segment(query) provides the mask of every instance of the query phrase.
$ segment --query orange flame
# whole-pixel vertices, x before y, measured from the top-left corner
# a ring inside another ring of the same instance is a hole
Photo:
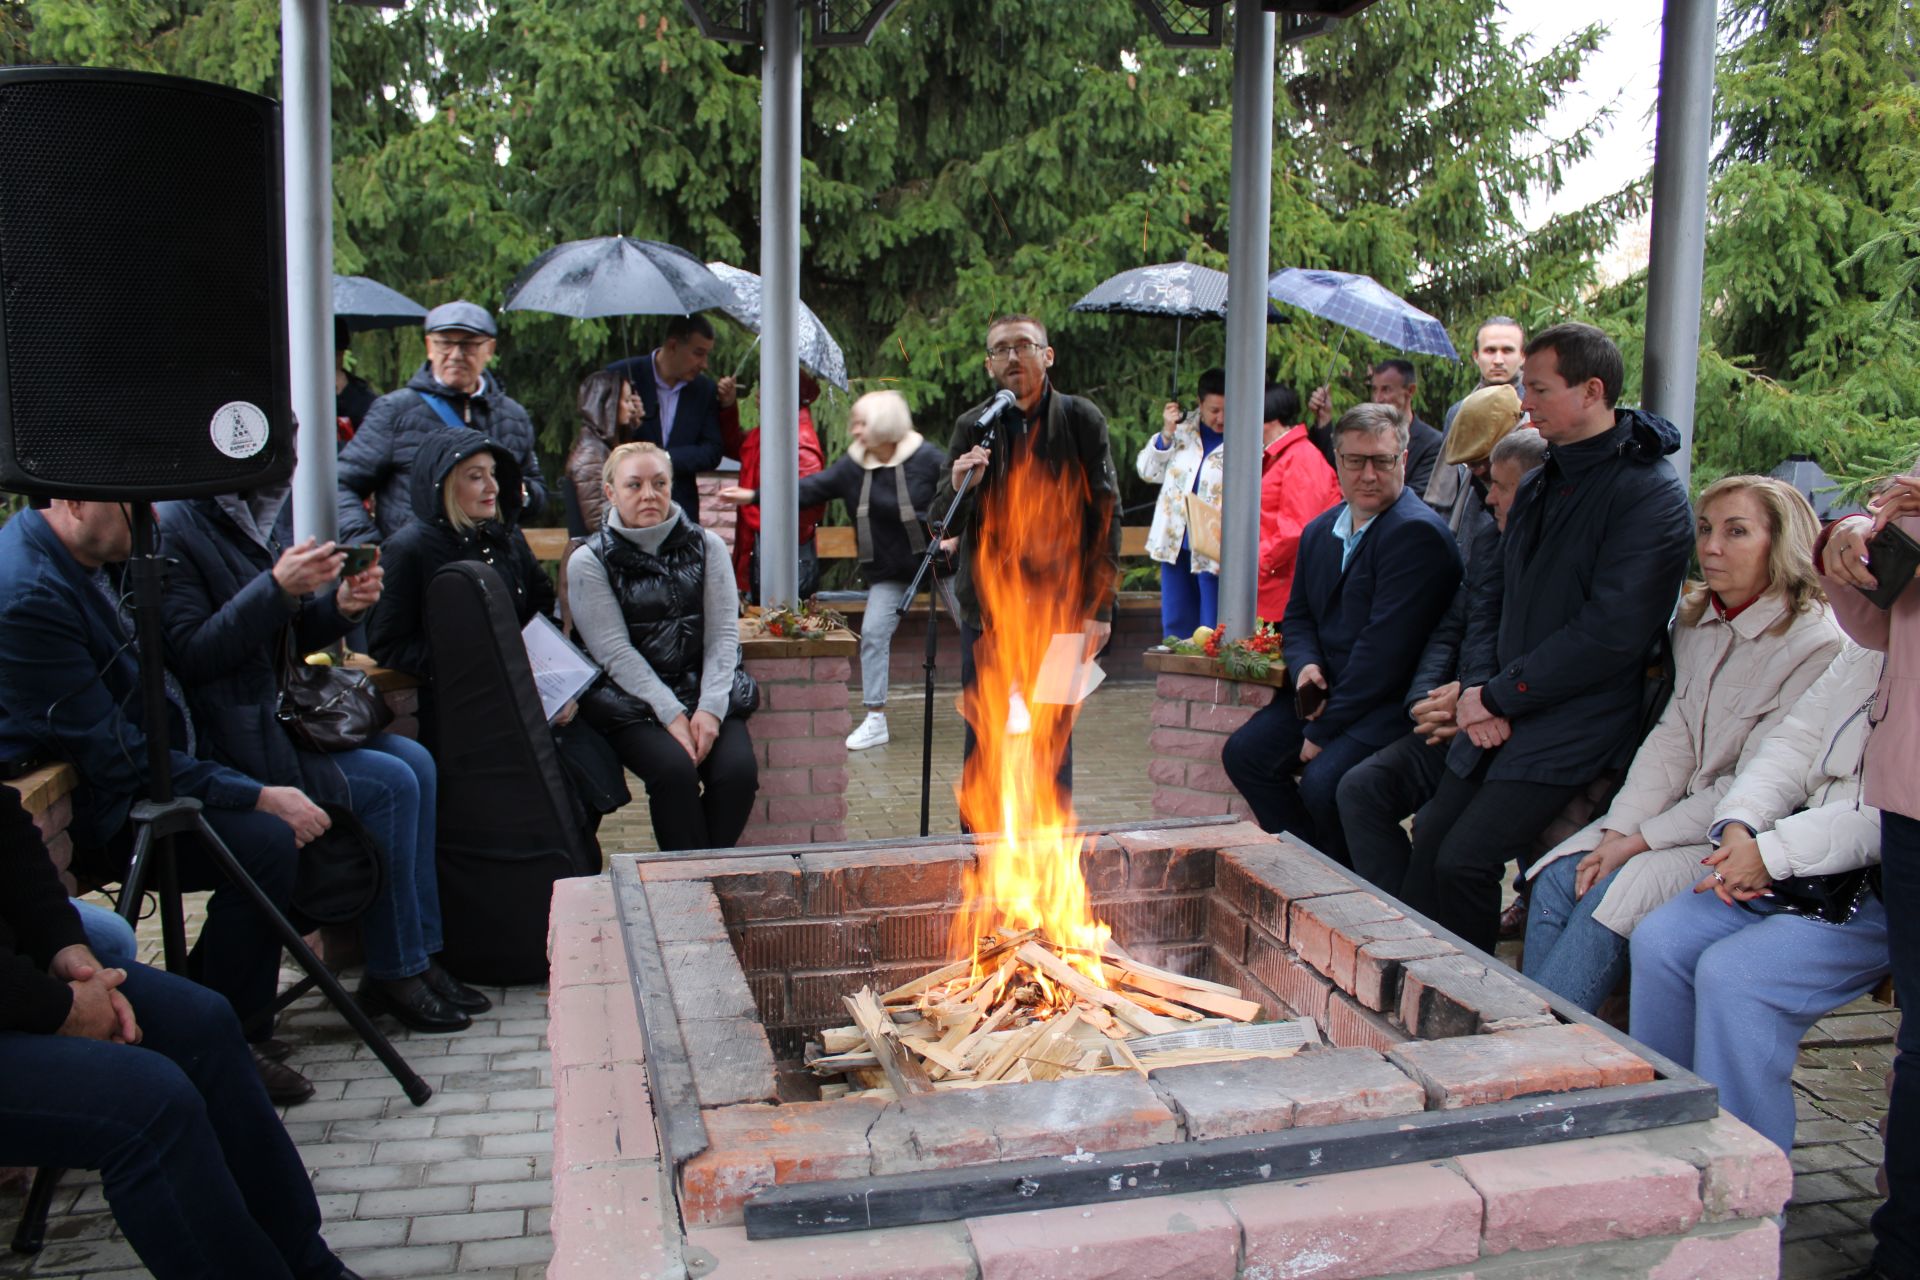
[[[1072,832],[1075,816],[1070,797],[1056,782],[1079,708],[1035,703],[1034,692],[1044,656],[1055,634],[1080,634],[1088,613],[1087,601],[1105,595],[1111,570],[1103,555],[1082,556],[1111,513],[1106,503],[1094,509],[1085,477],[1078,467],[1057,468],[1027,452],[985,491],[973,558],[973,580],[986,627],[973,652],[977,680],[963,702],[963,713],[977,740],[957,790],[960,812],[971,831],[995,834],[967,874],[965,904],[954,926],[953,951],[973,955],[996,933],[1035,929],[1068,951],[1068,962],[1104,987],[1098,961],[1111,932],[1092,912],[1080,856],[1088,840]],[[1027,708],[1030,730],[1010,732],[1009,709],[1017,692]],[[1057,1006],[1072,1003],[1042,978],[1041,985]]]

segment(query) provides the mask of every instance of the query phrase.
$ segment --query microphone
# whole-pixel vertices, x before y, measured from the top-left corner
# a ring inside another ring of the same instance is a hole
[[[1015,394],[1010,390],[1003,388],[996,393],[976,422],[975,430],[985,430],[990,437],[992,433],[992,424],[1008,409],[1017,403]]]

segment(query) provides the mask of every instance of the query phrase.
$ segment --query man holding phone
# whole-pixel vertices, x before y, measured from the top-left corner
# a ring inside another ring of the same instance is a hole
[[[1294,579],[1282,625],[1283,653],[1295,685],[1293,698],[1277,697],[1231,736],[1223,751],[1223,766],[1265,830],[1290,832],[1344,863],[1348,856],[1335,801],[1338,784],[1348,770],[1410,730],[1400,702],[1428,636],[1445,612],[1462,574],[1461,560],[1448,525],[1405,484],[1409,426],[1392,405],[1366,404],[1348,411],[1333,427],[1336,473],[1344,502],[1310,522],[1302,532]]]

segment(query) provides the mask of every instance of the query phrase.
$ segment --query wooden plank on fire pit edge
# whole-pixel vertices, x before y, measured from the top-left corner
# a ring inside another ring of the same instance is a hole
[[[814,1183],[794,1183],[760,1192],[744,1204],[748,1239],[776,1239],[963,1220],[969,1217],[1208,1191],[1706,1121],[1719,1114],[1717,1088],[1689,1076],[1554,1096],[1537,1096],[1467,1108],[1099,1154],[1084,1164],[1066,1165],[1054,1157]]]
[[[690,1060],[672,1000],[664,959],[645,890],[631,863],[615,865],[612,878],[632,980],[632,985],[645,1051],[645,1065],[654,1105],[662,1150],[675,1174],[684,1162],[706,1150],[710,1142],[701,1114]]]

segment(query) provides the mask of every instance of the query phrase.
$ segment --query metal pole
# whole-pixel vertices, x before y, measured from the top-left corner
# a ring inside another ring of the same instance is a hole
[[[282,0],[283,30],[282,130],[285,167],[286,263],[292,404],[299,424],[292,499],[296,538],[334,539],[336,532],[336,443],[331,285],[332,267],[330,107],[330,57],[328,0]]]
[[[761,242],[762,307],[760,405],[761,602],[768,608],[798,604],[797,520],[798,408],[797,314],[799,305],[801,69],[799,0],[767,0],[763,38]]]
[[[1260,488],[1266,340],[1267,285],[1270,240],[1275,18],[1256,4],[1242,3],[1235,7],[1232,103],[1232,140],[1229,239],[1229,302],[1227,319],[1222,538],[1218,624],[1230,640],[1250,634],[1255,619],[1260,520]]]
[[[1712,129],[1716,19],[1716,0],[1665,0],[1663,21],[1643,382],[1643,405],[1671,421],[1680,429],[1682,445],[1673,460],[1684,484],[1689,478],[1693,439],[1709,158]]]

